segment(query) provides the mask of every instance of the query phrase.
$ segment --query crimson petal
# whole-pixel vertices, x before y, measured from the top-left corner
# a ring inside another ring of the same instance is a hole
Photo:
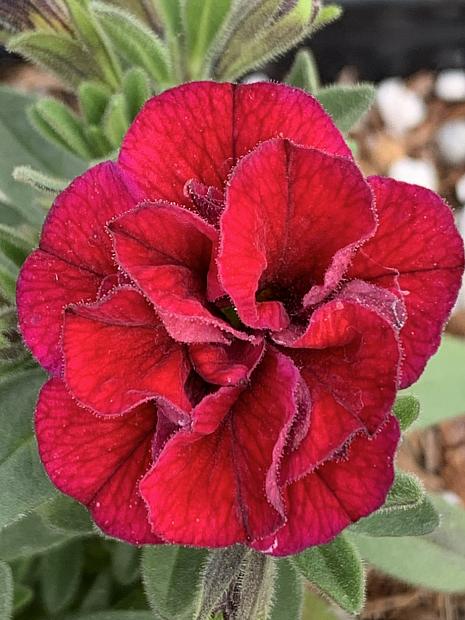
[[[30,256],[21,270],[17,290],[17,303],[20,328],[25,342],[42,365],[53,374],[59,374],[62,366],[62,356],[60,342],[62,327],[63,311],[67,304],[95,300],[102,279],[116,271],[112,258],[111,241],[105,229],[106,222],[117,214],[134,207],[141,196],[135,185],[113,164],[109,162],[95,167],[76,179],[56,200],[45,221],[39,249]]]
[[[104,532],[133,544],[155,544],[162,541],[152,533],[148,519],[147,510],[138,490],[139,481],[152,464],[152,443],[157,423],[156,407],[148,402],[118,418],[100,418],[88,410],[78,406],[70,396],[63,382],[53,378],[42,389],[36,411],[35,423],[40,455],[45,468],[52,481],[59,489],[87,506],[91,512],[95,522]]]
[[[383,505],[394,478],[393,462],[400,435],[398,421],[391,415],[385,424],[374,437],[370,438],[363,434],[354,438],[339,455],[335,455],[326,463],[308,475],[287,487],[286,498],[288,521],[278,533],[254,544],[255,549],[276,556],[283,556],[298,553],[310,546],[327,543],[349,525],[370,514]]]
[[[399,288],[402,293],[408,317],[401,333],[401,340],[404,352],[403,370],[401,387],[406,387],[416,381],[422,372],[428,359],[438,348],[443,326],[454,303],[461,283],[464,262],[463,243],[455,227],[452,212],[439,196],[427,189],[388,179],[373,177],[368,180],[375,193],[379,220],[377,232],[358,253],[349,272],[350,277],[363,279],[396,292]]]
[[[186,205],[190,203],[184,192],[186,182],[196,180],[208,187],[214,187],[222,191],[231,170],[238,160],[261,142],[276,137],[285,137],[299,144],[320,148],[326,152],[351,158],[351,153],[342,136],[317,100],[300,90],[277,84],[236,85],[207,82],[196,82],[171,89],[152,99],[146,104],[127,134],[120,153],[119,164],[132,173],[151,200],[162,199]]]
[[[95,304],[71,306],[66,312],[64,331],[65,380],[72,393],[82,404],[101,414],[113,415],[125,412],[141,402],[158,397],[166,398],[179,408],[187,410],[190,406],[184,390],[188,372],[188,365],[183,349],[171,339],[156,315],[153,309],[138,291],[126,287],[115,291]]]
[[[254,374],[249,388],[223,387],[216,394],[206,397],[194,411],[194,425],[192,430],[179,431],[168,443],[154,466],[141,483],[141,492],[147,503],[154,531],[171,543],[219,547],[252,540],[273,533],[283,522],[281,499],[275,481],[279,459],[295,412],[295,393],[300,377],[295,367],[285,356],[269,350]]]
[[[274,301],[256,302],[256,294],[269,288],[272,294],[286,290],[289,296],[301,300],[312,284],[323,282],[328,268],[339,251],[344,250],[344,257],[338,257],[345,268],[349,254],[354,252],[355,246],[374,232],[375,222],[371,191],[353,162],[312,149],[298,147],[284,140],[271,140],[260,146],[248,156],[243,158],[235,169],[227,191],[225,211],[221,219],[221,248],[218,260],[220,279],[226,291],[233,300],[242,321],[252,327],[281,330],[287,327],[289,320],[281,303]]]

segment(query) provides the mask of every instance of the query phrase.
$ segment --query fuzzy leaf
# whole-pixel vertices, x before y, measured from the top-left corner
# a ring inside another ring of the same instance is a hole
[[[0,528],[10,524],[24,516],[24,513],[33,509],[56,495],[56,491],[46,476],[40,462],[32,429],[32,417],[38,390],[44,379],[43,371],[32,370],[16,374],[0,381],[0,427],[3,431],[0,435]]]
[[[55,99],[49,98],[45,98],[38,101],[33,107],[35,115],[41,118],[42,122],[49,127],[57,135],[68,150],[85,160],[91,159],[92,153],[86,140],[81,120],[71,111],[69,107]]]
[[[105,134],[104,129],[99,126],[92,125],[84,128],[85,135],[93,154],[93,159],[97,160],[104,159],[112,159],[111,155],[114,149],[111,143]],[[91,164],[98,163],[93,161]]]
[[[113,543],[112,548],[111,563],[113,575],[118,583],[125,586],[130,585],[136,581],[140,576],[140,556],[139,549],[133,546],[123,543]]]
[[[361,559],[356,547],[349,541],[345,535],[341,534],[332,543],[309,548],[304,552],[291,558],[292,563],[301,574],[345,610],[351,613],[358,613],[362,608],[364,601],[365,576]]]
[[[144,611],[129,611],[125,610],[123,611],[105,611],[89,614],[90,613],[68,615],[62,620],[154,620],[153,616],[150,612]]]
[[[14,588],[14,612],[16,616],[18,614],[22,611],[31,603],[34,597],[34,592],[31,588],[20,583],[15,583]],[[0,616],[1,619],[1,613]]]
[[[157,12],[161,19],[163,28],[165,29],[170,36],[176,36],[180,34],[182,30],[182,24],[180,0],[152,0]]]
[[[313,24],[313,29],[317,30],[322,28],[327,25],[339,19],[343,15],[343,10],[341,6],[334,4],[330,4],[320,8],[319,12]]]
[[[90,125],[98,125],[102,119],[109,101],[110,96],[110,92],[104,85],[97,82],[84,82],[79,86],[78,95],[80,108],[86,122]]]
[[[237,586],[238,590],[236,607],[231,616],[231,620],[249,620],[252,618],[256,620],[269,620],[273,602],[273,594],[277,571],[275,560],[259,553],[252,552],[248,554],[242,563],[240,574],[237,580]]]
[[[289,84],[303,89],[310,93],[316,93],[320,87],[320,81],[316,62],[312,52],[308,49],[300,49],[297,53],[293,64],[290,71],[284,79],[285,82]]]
[[[149,76],[159,84],[165,84],[169,79],[169,63],[167,50],[161,39],[142,22],[128,12],[118,8],[110,6],[102,2],[94,2],[92,6],[102,26],[114,44],[120,55],[132,65],[140,67],[146,70]]]
[[[0,560],[11,561],[23,558],[30,558],[61,545],[71,538],[69,534],[65,534],[52,530],[45,525],[37,513],[33,512],[27,516],[5,528],[0,531]]]
[[[465,365],[465,344],[463,340],[446,334],[437,353],[430,361],[426,369],[418,381],[411,387],[401,393],[415,396],[420,401],[421,415],[415,423],[413,428],[421,428],[436,424],[442,421],[459,415],[465,412],[465,383],[463,379],[463,369]]]
[[[117,94],[112,96],[110,102],[106,111],[103,123],[104,132],[106,137],[114,148],[118,148],[120,145],[129,127],[130,122],[128,108],[126,100],[123,94]]]
[[[151,94],[148,77],[144,70],[137,67],[134,67],[128,71],[124,77],[123,88],[127,104],[129,119],[132,122],[135,118],[143,106],[149,98]]]
[[[400,425],[402,431],[406,431],[417,419],[420,413],[420,402],[412,395],[398,397],[393,408],[393,412],[399,421]]]
[[[322,104],[325,109],[332,117],[335,123],[340,130],[345,133],[349,131],[363,116],[370,108],[374,100],[376,90],[371,84],[359,84],[354,86],[330,86],[319,90],[316,96]]]
[[[465,512],[463,508],[450,505],[439,497],[430,496],[435,508],[441,515],[441,525],[429,535],[418,537],[403,537],[396,539],[394,545],[392,538],[384,537],[373,538],[363,535],[350,534],[351,539],[358,548],[364,559],[378,569],[403,581],[429,589],[446,592],[463,592],[465,588]]]
[[[156,620],[165,620],[169,618],[176,618],[176,620],[192,620],[195,604],[196,591],[201,575],[201,570],[209,552],[203,549],[192,549],[169,545],[163,546],[145,547],[142,554],[142,572],[144,585],[148,600]]]
[[[32,250],[35,244],[35,240],[32,234],[28,233],[24,233],[18,228],[13,228],[6,225],[0,224],[0,252],[17,266],[21,266],[25,259]]]
[[[58,614],[69,607],[76,595],[79,587],[83,563],[83,549],[80,541],[73,541],[47,553],[41,560],[39,568],[41,597],[47,611],[52,615]]]
[[[95,579],[83,597],[79,609],[80,612],[93,612],[103,610],[109,607],[112,598],[113,582],[112,576],[109,570],[102,570],[96,575]]]
[[[9,620],[12,618],[13,606],[13,579],[11,569],[7,563],[0,561],[0,620]]]
[[[87,510],[80,504],[74,500],[64,495],[60,494],[51,501],[47,503],[39,509],[40,515],[45,524],[52,529],[64,534],[92,534],[95,530],[91,519]]]
[[[16,277],[10,273],[8,269],[0,265],[0,293],[2,297],[8,301],[8,303],[14,303],[16,290]]]
[[[82,81],[100,77],[95,63],[88,51],[83,48],[80,44],[67,35],[63,34],[28,31],[11,38],[8,43],[9,51],[16,53],[51,71],[72,88],[77,88]]]
[[[274,604],[270,616],[270,620],[281,620],[287,617],[292,620],[301,618],[301,613],[303,597],[303,585],[301,576],[297,572],[290,561],[286,559],[282,559],[277,562],[277,576],[275,586]]]
[[[56,195],[65,189],[69,183],[67,180],[61,179],[53,178],[38,171],[33,169],[29,166],[18,166],[13,172],[13,177],[16,181],[27,184],[39,191]]]

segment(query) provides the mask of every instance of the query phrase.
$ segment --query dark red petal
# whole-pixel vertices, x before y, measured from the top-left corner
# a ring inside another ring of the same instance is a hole
[[[215,229],[195,214],[173,204],[146,204],[114,221],[109,227],[113,235],[117,261],[154,304],[168,331],[175,339],[185,342],[227,342],[225,332],[235,332],[229,324],[213,315],[207,307],[208,279],[216,278],[211,267],[218,234]]]
[[[299,144],[320,148],[330,153],[351,158],[350,151],[331,119],[315,99],[302,91],[281,84],[267,84],[239,85],[198,82],[185,85],[166,91],[148,102],[131,127],[123,143],[119,161],[122,168],[131,172],[151,200],[162,199],[188,205],[190,201],[183,192],[186,182],[196,180],[207,186],[222,190],[229,173],[238,160],[261,142],[276,137],[288,138]]]
[[[424,188],[373,176],[369,181],[375,193],[379,220],[379,226],[375,236],[359,251],[349,272],[350,277],[363,279],[394,291],[400,287],[406,307],[408,318],[400,336],[404,351],[402,387],[407,387],[420,376],[428,359],[436,350],[439,344],[443,326],[454,303],[460,286],[464,262],[463,243],[455,227],[452,213],[447,205],[434,193]]]
[[[295,411],[295,393],[299,375],[292,363],[285,356],[269,350],[254,374],[250,387],[244,389],[223,387],[196,408],[194,415],[194,431],[181,431],[168,443],[153,468],[141,483],[141,492],[149,507],[153,529],[168,542],[216,547],[247,541],[273,533],[283,522],[281,499],[276,485],[277,467]],[[199,433],[211,432],[205,436]]]
[[[310,391],[311,411],[309,432],[298,449],[287,456],[283,463],[282,474],[284,480],[294,480],[311,470],[334,453],[356,432],[362,429],[371,434],[375,433],[391,410],[396,394],[400,361],[400,351],[397,334],[389,322],[380,314],[351,300],[342,297],[324,305],[314,312],[306,332],[293,346],[297,348],[292,354]]]
[[[95,300],[101,280],[116,270],[111,258],[111,242],[104,224],[116,214],[134,207],[140,195],[133,183],[124,176],[113,163],[108,162],[95,167],[76,179],[56,200],[45,222],[39,249],[25,263],[19,277],[17,291],[17,303],[20,327],[24,340],[40,363],[53,374],[59,374],[62,366],[62,355],[60,343],[62,329],[63,311],[67,304]]]
[[[95,299],[101,283],[101,277],[87,270],[71,265],[40,250],[36,250],[28,257],[21,270],[17,285],[17,302],[19,326],[25,342],[42,366],[55,375],[59,375],[63,364],[63,358],[61,346],[61,339],[64,309],[69,303],[87,302]]]
[[[97,303],[90,305],[78,305],[70,307],[66,312],[64,332],[65,380],[73,395],[82,403],[98,413],[112,415],[127,411],[142,402],[157,397],[163,397],[182,409],[188,409],[190,405],[185,394],[184,387],[188,372],[188,366],[183,349],[171,339],[152,308],[140,293],[131,288],[123,288],[115,291]]]
[[[289,321],[281,304],[275,301],[256,302],[256,294],[268,289],[275,294],[285,290],[288,296],[300,300],[313,284],[322,284],[337,251],[344,250],[344,258],[338,255],[340,278],[356,245],[375,231],[375,221],[371,191],[354,163],[348,160],[328,155],[320,151],[295,146],[284,140],[272,140],[260,146],[237,165],[226,194],[226,209],[221,219],[222,240],[218,261],[220,278],[225,289],[234,302],[243,322],[253,327],[283,330]]]
[[[250,379],[252,373],[261,359],[264,351],[264,340],[255,344],[234,339],[229,345],[217,344],[190,344],[189,349],[190,357],[194,370],[208,383],[224,386],[242,384]]]
[[[152,443],[157,423],[156,407],[148,402],[124,415],[116,418],[99,418],[88,410],[80,407],[72,400],[63,382],[53,378],[42,389],[37,407],[35,421],[40,455],[45,468],[52,481],[59,489],[87,506],[98,526],[108,534],[134,544],[155,544],[161,542],[151,531],[146,507],[138,491],[139,481],[152,464]]]
[[[327,543],[350,524],[378,509],[385,501],[387,493],[392,485],[394,474],[393,462],[400,435],[398,421],[391,415],[386,423],[372,439],[364,435],[357,436],[344,451],[305,477],[287,487],[286,497],[288,520],[285,526],[275,535],[255,543],[254,548],[276,556],[283,556],[298,553],[310,546]]]

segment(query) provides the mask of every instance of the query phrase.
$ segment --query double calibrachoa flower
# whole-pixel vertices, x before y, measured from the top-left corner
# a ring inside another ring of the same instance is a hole
[[[117,163],[106,162],[89,170],[58,197],[44,225],[40,246],[25,263],[18,284],[18,308],[23,338],[51,377],[41,392],[36,413],[36,429],[42,462],[56,487],[88,506],[96,523],[108,534],[136,544],[174,543],[212,547],[243,543],[271,555],[287,555],[330,540],[347,526],[382,506],[393,480],[393,460],[399,439],[399,426],[391,411],[397,389],[412,385],[437,347],[445,320],[455,300],[463,271],[463,247],[448,207],[432,191],[381,177],[364,178],[339,132],[315,99],[301,91],[277,84],[242,85],[194,83],[168,91],[149,101],[127,134]]]

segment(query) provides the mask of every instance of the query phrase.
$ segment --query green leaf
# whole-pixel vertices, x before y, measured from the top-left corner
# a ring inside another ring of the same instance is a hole
[[[282,620],[286,618],[298,620],[301,616],[302,603],[303,597],[303,584],[301,578],[289,560],[284,559],[277,561],[277,576],[275,584],[275,593],[274,598],[275,602],[271,611],[270,620]]]
[[[332,117],[335,123],[340,130],[345,133],[349,131],[363,116],[370,108],[373,103],[376,92],[374,86],[367,84],[360,84],[353,86],[330,86],[320,90],[315,94],[325,109]]]
[[[168,53],[166,46],[160,38],[142,22],[128,12],[101,2],[93,2],[92,6],[102,26],[114,44],[120,55],[132,65],[145,69],[149,76],[159,84],[164,84],[169,81],[170,75]]]
[[[117,94],[112,96],[105,114],[103,125],[105,135],[113,147],[118,148],[121,144],[124,137],[129,127],[130,123],[128,108],[124,94]]]
[[[150,606],[157,620],[170,620],[174,618],[178,620],[191,620],[195,606],[198,585],[202,568],[207,557],[207,551],[203,549],[184,548],[172,545],[145,547],[142,554],[142,571],[144,586]]]
[[[393,408],[393,412],[399,421],[401,430],[406,431],[417,419],[420,413],[420,404],[417,398],[411,395],[407,395],[398,397]]]
[[[111,602],[113,585],[112,575],[111,575],[109,570],[105,570],[98,573],[98,574],[88,590],[83,597],[79,609],[80,612],[91,612],[103,610],[109,607]]]
[[[297,53],[293,64],[290,71],[284,79],[285,82],[293,86],[301,88],[310,93],[316,93],[320,87],[320,80],[316,61],[312,52],[308,49],[300,49]]]
[[[64,618],[64,620],[154,620],[153,616],[150,612],[142,611],[104,611],[90,614],[86,613],[85,614],[69,615]]]
[[[91,534],[95,532],[93,523],[86,508],[74,500],[64,495],[59,495],[39,508],[40,515],[47,526],[60,532],[66,534]]]
[[[182,21],[180,0],[152,0],[155,6],[156,10],[162,21],[163,28],[166,30],[169,36],[175,37],[181,33],[182,29]]]
[[[149,99],[151,94],[148,77],[144,70],[137,67],[133,67],[126,74],[124,78],[123,89],[126,98],[129,120],[132,122],[148,99]]]
[[[345,535],[341,534],[331,543],[310,548],[302,553],[292,557],[291,560],[296,569],[307,579],[341,607],[350,613],[358,613],[364,605],[364,597],[365,577],[361,558],[355,546],[349,541]]]
[[[119,584],[127,586],[133,584],[140,576],[140,553],[138,548],[124,543],[112,543],[112,547],[111,564],[113,576]]]
[[[24,518],[0,530],[0,560],[10,561],[22,558],[28,558],[42,553],[60,545],[70,539],[70,536],[50,529],[43,522],[39,516],[33,512]]]
[[[9,270],[0,265],[0,293],[3,298],[9,303],[14,303],[16,291],[16,274],[12,275]]]
[[[443,592],[463,592],[465,588],[465,510],[449,504],[440,498],[432,495],[431,499],[435,508],[441,515],[441,524],[433,533],[420,537],[404,537],[396,539],[379,537],[373,538],[363,535],[350,534],[351,538],[358,548],[365,560],[380,570],[401,580],[416,585]]]
[[[339,19],[343,15],[343,10],[341,6],[334,4],[330,4],[325,6],[321,7],[315,20],[313,24],[313,29],[315,30],[320,29],[329,24]]]
[[[56,195],[64,190],[69,183],[68,180],[53,178],[38,171],[33,169],[29,166],[19,166],[13,170],[13,177],[16,181],[27,184],[31,186],[38,191],[49,193]]]
[[[67,153],[62,148],[57,148],[41,137],[32,127],[27,117],[27,108],[35,101],[34,97],[19,93],[4,87],[0,87],[0,143],[8,145],[8,149],[4,150],[0,163],[0,193],[6,197],[1,199],[13,206],[29,222],[37,228],[42,224],[45,212],[41,209],[33,206],[34,190],[15,181],[12,175],[13,171],[17,166],[28,165],[35,169],[56,177],[73,178],[85,170],[85,162]]]
[[[84,128],[85,136],[93,153],[94,159],[100,160],[101,158],[108,159],[112,159],[113,146],[112,145],[106,136],[103,129],[100,126],[92,125]],[[91,166],[98,162],[91,161]]]
[[[15,615],[19,613],[25,609],[33,600],[34,596],[34,592],[31,588],[20,583],[14,583],[14,609]]]
[[[10,524],[28,512],[56,495],[56,491],[46,476],[39,458],[32,430],[32,416],[39,388],[44,381],[44,373],[37,369],[16,374],[0,382],[0,427],[2,431],[0,438],[0,495],[1,499],[0,512],[0,528]]]
[[[234,620],[249,620],[252,618],[256,620],[269,620],[271,611],[273,604],[273,592],[277,573],[275,560],[260,553],[252,552],[247,554],[242,563],[240,573],[234,586],[234,598],[236,605],[234,612]]]
[[[82,43],[89,52],[92,58],[94,63],[98,68],[103,80],[108,86],[114,90],[118,89],[121,83],[122,73],[121,67],[106,35],[99,22],[89,8],[88,3],[81,0],[65,0],[73,25]]]
[[[381,509],[369,516],[360,520],[349,529],[354,532],[372,536],[394,537],[405,536],[417,536],[427,534],[435,530],[439,523],[439,516],[431,501],[425,494],[420,481],[413,476],[403,473],[398,473],[396,479],[385,504]]]
[[[323,600],[323,598],[306,588],[304,596],[304,603],[303,607],[302,620],[338,620],[338,618],[330,607],[327,601]]]
[[[13,579],[10,567],[4,562],[0,562],[0,620],[9,620],[12,618],[13,606]]]
[[[465,412],[465,383],[463,379],[463,370],[465,366],[465,344],[463,340],[446,334],[438,351],[430,361],[419,381],[411,387],[401,393],[415,396],[420,402],[421,414],[412,428],[421,428],[436,424],[442,421],[459,415]]]
[[[49,552],[41,558],[39,569],[41,597],[47,611],[52,615],[58,614],[68,608],[76,596],[80,582],[83,563],[83,551],[81,541],[73,541],[69,543]]]
[[[97,125],[101,122],[110,98],[111,94],[107,87],[97,82],[88,82],[90,81],[80,84],[78,92],[79,105],[82,113],[87,124],[92,125]]]
[[[185,24],[187,57],[190,69],[190,78],[195,79],[203,76],[203,69],[208,52],[227,17],[232,5],[232,0],[182,0],[183,18]]]
[[[68,106],[53,98],[43,98],[36,103],[33,108],[36,116],[40,117],[42,123],[48,126],[59,138],[61,143],[67,147],[70,151],[85,160],[92,159],[92,152],[86,140],[81,119],[74,114]]]
[[[97,68],[90,54],[77,42],[67,35],[49,32],[28,31],[11,38],[8,43],[8,49],[12,52],[18,54],[51,71],[72,88],[77,88],[82,81],[100,77]]]
[[[0,251],[11,261],[17,266],[21,266],[24,261],[35,245],[36,241],[33,234],[28,230],[23,227],[22,229],[18,227],[14,228],[0,223]]]

